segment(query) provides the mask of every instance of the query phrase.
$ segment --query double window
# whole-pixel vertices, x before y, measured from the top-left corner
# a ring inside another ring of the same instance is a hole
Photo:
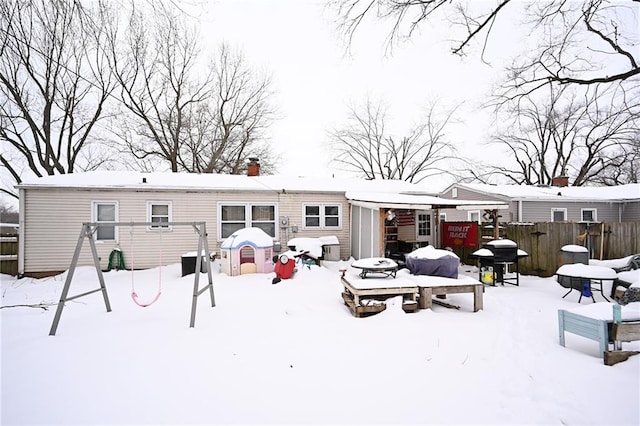
[[[341,228],[341,204],[303,204],[303,213],[304,227],[307,229],[337,229]]]
[[[275,204],[236,204],[218,203],[218,215],[220,219],[220,229],[218,234],[221,239],[225,239],[238,230],[247,227],[256,227],[261,229],[271,237],[276,237],[276,208]]]
[[[110,224],[118,221],[118,202],[114,201],[94,201],[92,204],[92,222],[99,224],[94,237],[98,241],[118,241],[118,230],[116,226]]]

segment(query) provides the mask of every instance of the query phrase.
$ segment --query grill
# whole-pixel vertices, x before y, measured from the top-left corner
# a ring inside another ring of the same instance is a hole
[[[482,274],[488,272],[490,267],[493,272],[491,282],[494,286],[497,283],[504,285],[505,283],[519,286],[519,278],[518,259],[528,255],[518,248],[516,243],[510,240],[504,239],[491,241],[485,244],[483,248],[473,253],[472,256],[477,257],[479,261],[480,270],[479,275],[480,280],[484,282]],[[513,265],[515,272],[515,276],[510,278],[505,278],[507,265]]]

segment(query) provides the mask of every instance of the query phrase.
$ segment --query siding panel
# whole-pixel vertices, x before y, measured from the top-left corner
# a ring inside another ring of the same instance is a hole
[[[219,252],[220,244],[217,213],[218,202],[275,203],[277,216],[290,216],[290,224],[298,224],[299,232],[294,234],[288,230],[277,228],[277,237],[286,245],[286,239],[296,237],[316,237],[326,235],[336,235],[341,243],[341,257],[348,257],[350,252],[349,225],[349,204],[342,194],[310,193],[298,194],[223,192],[191,192],[102,190],[98,191],[87,190],[33,189],[24,190],[25,247],[24,262],[26,274],[65,271],[69,266],[79,237],[82,222],[91,222],[92,201],[116,201],[119,205],[119,222],[146,222],[147,201],[172,201],[172,222],[206,221],[209,247],[212,252]],[[135,268],[148,268],[158,266],[162,255],[162,264],[179,263],[183,253],[197,250],[198,236],[190,226],[181,226],[162,232],[141,227],[118,227],[118,242],[96,242],[102,268],[106,269],[110,252],[116,247],[120,247],[123,251],[127,268],[131,267],[131,254],[133,250]],[[342,228],[334,230],[305,230],[302,226],[302,208],[300,203],[304,202],[340,204],[342,208]],[[78,264],[84,266],[93,264],[88,241],[85,241]]]

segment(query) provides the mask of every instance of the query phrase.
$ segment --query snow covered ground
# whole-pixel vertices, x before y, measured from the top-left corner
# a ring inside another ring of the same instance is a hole
[[[131,302],[131,272],[111,272],[104,274],[113,312],[107,313],[99,293],[67,303],[56,336],[48,336],[55,309],[19,307],[0,309],[2,337],[1,424],[258,424],[275,423],[354,424],[604,424],[640,425],[640,354],[613,366],[604,366],[596,342],[567,333],[567,348],[558,345],[557,310],[577,307],[578,292],[561,299],[566,291],[553,278],[521,277],[520,286],[486,287],[483,312],[472,313],[472,294],[448,295],[447,302],[461,306],[460,311],[440,306],[410,314],[403,313],[399,297],[388,301],[388,310],[369,318],[354,318],[342,301],[338,269],[349,262],[326,262],[324,267],[301,268],[293,278],[272,286],[273,273],[232,277],[214,273],[216,307],[211,308],[206,294],[199,298],[195,328],[188,328],[194,275],[180,277],[180,264],[162,268],[162,296],[156,304],[143,309]],[[2,306],[58,302],[65,275],[44,279],[17,279],[2,275]],[[142,301],[153,299],[158,286],[158,269],[135,272],[136,289]],[[78,268],[71,287],[71,295],[98,287],[94,269]],[[462,266],[461,271],[477,278],[473,267]],[[623,349],[640,350],[638,342],[624,344]],[[592,302],[583,297],[582,306]]]

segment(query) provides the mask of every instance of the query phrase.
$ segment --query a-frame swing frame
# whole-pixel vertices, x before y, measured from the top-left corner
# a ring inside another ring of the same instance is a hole
[[[158,226],[159,222],[112,222],[106,223],[84,222],[82,227],[57,308],[49,335],[55,335],[66,302],[98,292],[102,293],[107,312],[112,312],[94,238],[94,234],[100,226],[119,226],[123,227],[144,226]],[[207,239],[206,222],[162,222],[162,226],[192,226],[198,234],[198,254],[205,252],[204,255],[197,255],[195,268],[193,294],[191,308],[190,327],[194,328],[197,303],[197,298],[206,291],[209,290],[211,306],[215,308],[215,301],[211,268],[207,266],[208,284],[200,290],[199,285],[202,258],[210,259],[210,252]],[[100,287],[96,289],[69,297],[69,290],[85,239],[89,242]]]

